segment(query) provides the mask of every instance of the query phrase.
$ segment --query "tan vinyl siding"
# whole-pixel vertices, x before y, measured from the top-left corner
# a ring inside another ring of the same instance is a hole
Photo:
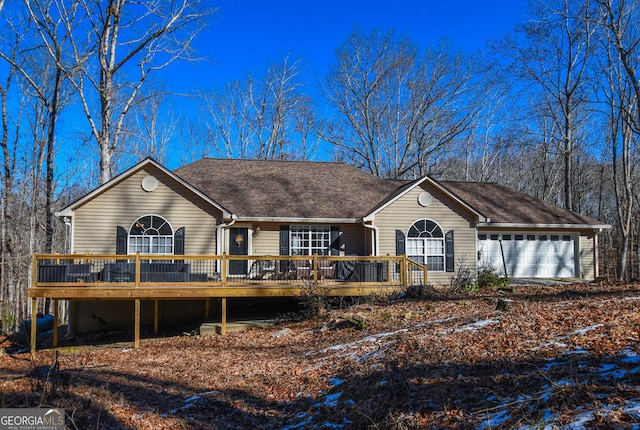
[[[174,231],[182,226],[186,227],[185,239],[185,253],[197,255],[216,253],[216,220],[222,216],[216,209],[206,209],[205,202],[174,179],[153,168],[136,173],[110,188],[76,210],[73,221],[73,252],[78,253],[116,253],[116,227],[121,226],[128,230],[133,222],[140,216],[151,214],[162,216],[170,223]],[[152,192],[145,192],[141,186],[141,180],[151,173],[158,181],[158,187]]]
[[[595,245],[594,237],[593,233],[587,234],[584,233],[579,235],[579,245],[580,273],[580,277],[585,280],[595,280],[595,275],[594,271],[595,269],[595,255],[594,251]]]
[[[251,255],[279,255],[279,250],[280,224],[268,223],[260,223],[253,226],[253,234],[250,251]],[[255,235],[255,229],[259,226],[260,228],[259,234]]]
[[[396,230],[400,230],[406,235],[408,230],[413,223],[421,219],[429,219],[439,224],[445,234],[450,230],[454,230],[454,263],[456,271],[460,262],[464,260],[465,264],[475,270],[476,264],[476,235],[474,215],[452,198],[436,189],[428,189],[416,187],[377,214],[375,220],[375,224],[379,229],[380,234],[379,249],[379,255],[396,255]],[[448,284],[453,273],[431,271],[428,275],[429,283],[440,286]],[[433,202],[426,208],[418,204],[418,196],[426,189],[433,197]]]

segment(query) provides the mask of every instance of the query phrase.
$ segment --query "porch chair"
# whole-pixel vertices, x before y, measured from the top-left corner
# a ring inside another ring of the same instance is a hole
[[[320,279],[333,279],[335,276],[335,265],[333,261],[329,260],[319,259],[317,261],[317,265],[318,275]]]
[[[292,262],[295,269],[297,278],[302,279],[309,278],[311,275],[311,271],[312,269],[310,260],[293,260]]]

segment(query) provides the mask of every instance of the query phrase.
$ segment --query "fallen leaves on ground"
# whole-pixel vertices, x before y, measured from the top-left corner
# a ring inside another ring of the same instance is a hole
[[[640,416],[640,313],[640,287],[635,284],[588,284],[519,286],[512,292],[488,291],[451,295],[440,293],[422,301],[409,298],[381,299],[330,311],[311,321],[283,320],[274,327],[210,336],[187,335],[144,339],[139,350],[125,342],[90,346],[62,345],[57,352],[51,349],[38,351],[33,361],[28,353],[0,354],[0,387],[3,407],[47,406],[64,408],[72,425],[82,429],[316,429],[324,428],[391,429],[445,428],[455,429],[609,428],[639,428]],[[59,369],[51,368],[57,357]]]

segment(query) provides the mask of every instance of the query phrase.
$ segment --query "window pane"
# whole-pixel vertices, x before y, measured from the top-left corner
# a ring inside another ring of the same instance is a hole
[[[439,271],[444,271],[444,257],[442,256],[428,256],[427,259],[427,266],[428,270]]]
[[[134,222],[129,231],[129,253],[156,254],[173,254],[173,232],[168,222],[162,217],[155,215],[149,215],[140,218]]]
[[[438,271],[445,271],[444,261],[445,245],[443,232],[440,226],[432,220],[424,219],[415,222],[409,229],[407,233],[406,246],[407,256],[414,261],[423,264],[427,264],[429,270]],[[478,235],[479,240],[486,240],[487,235]]]
[[[310,255],[314,254],[323,255],[328,255],[330,252],[330,226],[290,226],[290,249],[291,255]]]

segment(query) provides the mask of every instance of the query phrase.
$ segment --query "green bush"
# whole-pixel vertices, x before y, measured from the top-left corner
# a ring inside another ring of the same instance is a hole
[[[477,285],[479,289],[490,288],[499,288],[508,287],[510,284],[509,278],[507,276],[499,274],[495,268],[491,267],[483,267],[479,269],[477,277]]]

